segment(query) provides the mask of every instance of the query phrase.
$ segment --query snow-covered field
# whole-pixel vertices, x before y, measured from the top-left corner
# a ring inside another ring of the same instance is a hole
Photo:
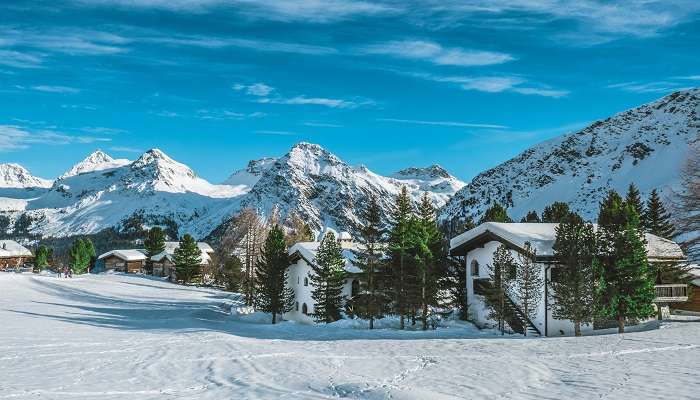
[[[336,327],[315,327],[286,323],[274,326],[234,318],[222,310],[227,293],[198,288],[187,288],[143,277],[114,275],[81,277],[70,279],[0,272],[0,399],[149,399],[160,398],[223,399],[307,399],[344,397],[362,399],[452,399],[508,398],[519,399],[656,399],[698,399],[700,395],[700,321],[682,320],[662,324],[661,329],[618,335],[538,339],[503,338],[462,325],[428,332],[368,331]]]

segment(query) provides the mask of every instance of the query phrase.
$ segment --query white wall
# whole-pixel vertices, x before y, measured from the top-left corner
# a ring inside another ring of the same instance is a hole
[[[310,281],[308,286],[304,286],[304,277],[308,278],[313,272],[311,268],[304,259],[299,259],[296,263],[291,265],[287,271],[288,276],[287,285],[294,290],[295,302],[298,302],[299,307],[298,312],[295,308],[290,312],[284,314],[284,319],[304,323],[314,323],[313,318],[302,313],[302,308],[303,304],[307,304],[309,314],[313,313],[315,303],[311,295],[313,288]],[[348,298],[351,296],[353,278],[347,278],[343,287],[342,295]]]
[[[486,307],[482,296],[478,296],[474,294],[473,279],[471,268],[472,261],[475,260],[479,263],[479,274],[477,278],[488,278],[491,272],[491,267],[493,260],[493,255],[500,243],[497,241],[490,241],[480,248],[474,249],[467,254],[466,261],[467,283],[467,298],[469,305],[470,318],[480,326],[485,327],[490,327],[495,326],[495,321],[488,319],[488,310]],[[561,320],[555,319],[552,315],[552,305],[550,300],[547,313],[546,335],[551,336],[568,335],[574,335],[574,326],[572,322],[568,320]],[[543,286],[542,295],[535,314],[531,319],[533,323],[540,331],[544,336],[545,332],[545,292]],[[587,326],[583,325],[581,330],[585,333],[593,330],[592,325]],[[543,277],[546,268],[546,264],[539,264]],[[515,260],[518,260],[518,253],[511,249],[511,253]],[[516,296],[511,296],[511,298],[516,304],[520,303]],[[551,290],[550,286],[547,290]]]

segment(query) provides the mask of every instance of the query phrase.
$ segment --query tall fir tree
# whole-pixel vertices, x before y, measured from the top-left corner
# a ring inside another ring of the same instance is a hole
[[[647,201],[644,216],[644,227],[647,232],[663,238],[671,240],[675,235],[675,229],[673,223],[672,225],[670,215],[664,206],[660,198],[656,189],[653,189]]]
[[[414,258],[417,264],[417,276],[419,280],[422,329],[426,330],[428,326],[429,308],[438,305],[438,294],[440,287],[439,282],[444,278],[446,265],[445,239],[436,222],[436,211],[427,193],[423,193],[418,210],[418,224],[414,234]]]
[[[322,322],[329,323],[339,320],[341,316],[343,301],[342,291],[346,275],[344,267],[345,261],[342,253],[342,249],[335,236],[332,232],[327,232],[322,239],[316,254],[315,260],[311,267],[313,272],[309,278],[310,283],[313,289],[311,295],[315,303],[312,315],[316,322]]]
[[[44,245],[40,245],[35,252],[34,263],[35,268],[39,270],[44,270],[49,264],[51,257],[53,251]]]
[[[544,279],[540,265],[536,261],[536,249],[532,247],[530,243],[526,241],[523,253],[518,253],[518,257],[514,285],[514,295],[518,298],[521,309],[524,315],[530,320],[534,320],[539,305],[543,296],[543,291]],[[527,334],[527,329],[524,329],[525,335]]]
[[[80,274],[87,272],[95,258],[95,250],[91,240],[79,238],[73,242],[73,244],[69,252],[69,261],[71,268],[75,273]]]
[[[200,272],[200,266],[202,262],[201,256],[201,252],[194,238],[190,234],[185,234],[181,239],[178,246],[174,251],[173,261],[175,265],[177,278],[179,280],[186,284],[190,283]]]
[[[257,261],[255,273],[256,295],[255,301],[257,309],[272,314],[272,324],[276,324],[278,315],[292,310],[294,302],[294,290],[286,284],[288,280],[287,271],[289,264],[289,257],[282,228],[274,224],[268,233],[262,250],[260,259]]]
[[[87,264],[84,272],[91,272],[94,267],[95,261],[96,263],[97,257],[96,250],[93,243],[91,239],[88,238],[84,239],[85,252],[85,256],[87,260]]]
[[[510,251],[504,244],[499,245],[494,254],[489,276],[491,282],[491,286],[485,297],[486,305],[489,310],[489,318],[496,321],[499,329],[503,335],[505,331],[506,320],[509,316],[506,304],[508,301],[512,287],[512,283],[515,276],[514,272],[516,267],[515,260]]]
[[[561,222],[567,218],[571,211],[569,205],[566,203],[557,201],[545,207],[542,214],[541,222],[546,223],[557,223]]]
[[[539,216],[536,211],[532,210],[534,211],[530,211],[519,221],[522,223],[538,223],[542,222]]]
[[[479,224],[487,222],[496,222],[509,223],[513,220],[508,216],[506,208],[499,203],[495,201],[485,212],[481,219],[480,218]]]
[[[146,273],[149,274],[153,274],[153,263],[151,259],[154,256],[164,251],[165,249],[165,234],[161,227],[156,226],[152,228],[148,231],[146,240],[144,242],[144,246],[146,250],[146,255],[147,257],[145,265]]]
[[[626,196],[624,200],[626,204],[632,207],[638,215],[640,224],[640,228],[646,229],[646,225],[644,205],[639,191],[634,183],[630,183]]]
[[[397,198],[391,217],[390,233],[388,243],[388,255],[387,266],[389,270],[390,282],[394,311],[400,318],[400,328],[405,329],[405,319],[409,312],[408,298],[410,261],[408,255],[410,247],[409,228],[410,219],[413,213],[413,205],[408,193],[407,188],[403,186]]]
[[[221,284],[225,287],[227,291],[237,292],[241,290],[244,279],[244,267],[242,262],[239,257],[235,255],[230,255],[222,264],[215,276],[217,283]]]
[[[383,283],[381,271],[382,244],[384,236],[382,221],[382,211],[376,195],[371,195],[361,215],[362,223],[360,228],[358,241],[360,245],[358,249],[353,251],[355,258],[355,264],[362,270],[361,291],[352,301],[354,312],[361,317],[369,320],[369,329],[374,329],[374,320],[383,316],[386,303],[386,297],[382,291]]]
[[[634,207],[621,200],[620,196],[611,191],[601,206],[598,220],[599,226],[597,238],[600,263],[596,265],[598,281],[596,289],[596,299],[600,316],[618,320],[618,333],[624,333],[626,320],[644,319],[654,314],[653,301],[655,296],[654,281],[654,273],[648,264],[643,233],[639,225],[639,217]]]
[[[552,313],[555,318],[574,321],[575,336],[581,336],[581,324],[591,323],[595,314],[594,294],[595,290],[595,278],[594,273],[597,263],[596,253],[597,249],[595,232],[592,224],[585,223],[581,217],[576,214],[572,214],[568,218],[557,226],[555,242],[553,248],[557,264],[552,271],[551,290],[549,294],[553,301]]]

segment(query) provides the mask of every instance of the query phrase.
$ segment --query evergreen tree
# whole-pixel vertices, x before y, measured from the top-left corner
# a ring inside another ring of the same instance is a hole
[[[362,270],[361,293],[352,300],[353,310],[359,317],[369,319],[369,329],[374,329],[374,318],[382,318],[386,303],[385,297],[381,290],[382,286],[382,276],[380,272],[380,261],[382,253],[383,228],[381,218],[383,214],[376,195],[371,195],[367,204],[361,215],[362,223],[358,240],[360,245],[358,250],[354,250],[355,258],[355,264]]]
[[[581,336],[581,324],[592,322],[595,311],[594,294],[595,283],[594,270],[597,264],[596,254],[597,250],[595,233],[592,224],[585,223],[581,217],[572,213],[569,218],[559,224],[556,230],[556,238],[553,248],[557,266],[552,271],[552,276],[550,296],[553,300],[553,317],[560,319],[567,319],[574,322],[575,336]]]
[[[310,283],[313,288],[311,296],[315,302],[314,311],[312,315],[317,322],[322,322],[329,323],[340,319],[343,303],[342,291],[346,273],[344,269],[345,261],[342,253],[342,249],[337,240],[335,235],[331,232],[327,232],[324,236],[320,244],[316,254],[315,261],[312,265],[313,274],[310,275]]]
[[[546,223],[558,223],[564,220],[571,212],[568,204],[563,202],[555,202],[550,205],[546,206],[543,211],[542,216],[541,222]]]
[[[75,273],[80,274],[87,272],[95,258],[95,250],[91,240],[79,238],[80,239],[75,240],[69,252],[69,260],[71,268]]]
[[[640,193],[638,189],[634,183],[630,183],[625,199],[625,203],[633,208],[639,217],[640,223],[640,228],[645,229],[646,225],[644,205],[642,201]]]
[[[37,249],[35,253],[34,260],[34,264],[35,268],[39,270],[43,270],[49,265],[49,261],[51,257],[52,250],[47,247],[41,244]]]
[[[242,284],[244,280],[244,269],[243,264],[238,256],[233,255],[228,257],[222,264],[216,275],[216,281],[224,286],[227,291],[237,292],[242,288]]]
[[[644,216],[644,227],[647,232],[663,238],[671,240],[675,235],[675,230],[669,214],[661,201],[656,189],[651,191],[647,204]]]
[[[144,246],[146,250],[146,255],[147,257],[145,267],[146,273],[153,274],[153,262],[150,258],[164,251],[165,249],[165,233],[160,227],[156,226],[156,227],[151,228],[148,232],[146,240],[144,242]]]
[[[536,211],[532,211],[528,212],[526,216],[522,218],[520,222],[523,223],[538,223],[542,222]]]
[[[394,311],[400,318],[400,328],[404,330],[405,324],[405,318],[409,312],[408,296],[409,282],[409,272],[410,266],[408,254],[410,246],[409,229],[409,222],[413,212],[413,206],[406,187],[402,187],[400,194],[397,197],[395,206],[391,216],[391,223],[388,244],[388,266],[391,279],[390,284],[391,288]]]
[[[481,224],[487,222],[500,222],[509,223],[513,220],[508,216],[507,211],[500,203],[494,202],[486,211],[479,222]]]
[[[599,216],[598,242],[600,262],[597,267],[598,284],[596,290],[596,296],[599,313],[602,317],[615,318],[618,322],[618,332],[623,334],[626,319],[644,319],[653,314],[653,300],[655,296],[653,272],[648,264],[643,234],[639,226],[639,218],[634,207],[622,201],[617,193],[611,192],[602,204]]]
[[[512,282],[514,278],[516,266],[515,261],[510,251],[506,246],[501,244],[494,253],[492,264],[489,275],[491,283],[491,287],[486,294],[485,298],[487,307],[489,311],[488,317],[493,320],[497,321],[499,330],[504,334],[506,319],[509,317],[506,305],[510,293],[512,288]]]
[[[201,255],[201,251],[197,245],[197,243],[191,235],[185,234],[181,239],[178,246],[174,252],[174,262],[176,270],[177,279],[186,284],[190,283],[200,272],[200,266],[202,262]]]
[[[542,296],[544,281],[541,271],[540,265],[536,263],[536,251],[529,242],[525,242],[524,253],[519,253],[514,284],[514,293],[517,297],[523,313],[528,319],[533,320],[535,317],[537,309],[543,296]],[[527,331],[525,328],[525,335]]]
[[[277,315],[291,311],[294,303],[294,290],[285,284],[288,280],[287,269],[290,265],[283,229],[278,225],[273,225],[268,234],[263,247],[261,256],[257,263],[255,272],[256,294],[256,307],[261,310],[272,314],[272,324],[277,323]]]
[[[437,305],[438,301],[439,282],[444,276],[446,254],[445,239],[438,227],[436,220],[435,209],[427,193],[423,194],[418,211],[418,223],[413,235],[414,258],[416,262],[419,282],[422,329],[426,330],[428,326],[428,313],[429,307]]]

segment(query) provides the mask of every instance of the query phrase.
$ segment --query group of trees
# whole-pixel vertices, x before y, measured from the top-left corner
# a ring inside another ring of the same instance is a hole
[[[96,252],[92,241],[88,238],[79,238],[73,242],[73,244],[69,251],[69,264],[74,273],[79,274],[89,272],[93,267],[96,260]]]

